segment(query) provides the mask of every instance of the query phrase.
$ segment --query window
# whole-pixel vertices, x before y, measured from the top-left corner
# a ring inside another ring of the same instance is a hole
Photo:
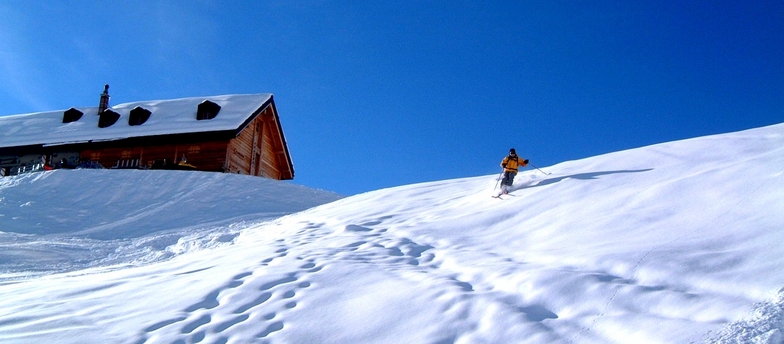
[[[151,116],[151,112],[148,110],[138,106],[130,111],[129,122],[129,126],[136,126],[144,124]]]
[[[116,123],[116,121],[120,118],[120,114],[117,113],[109,109],[108,109],[100,113],[98,126],[101,128],[105,128],[111,126]]]
[[[221,106],[215,103],[208,100],[206,100],[198,105],[197,112],[197,120],[207,120],[215,118],[220,110]]]
[[[83,112],[80,111],[74,108],[70,108],[70,109],[65,111],[63,115],[62,123],[69,123],[77,121],[83,116]]]

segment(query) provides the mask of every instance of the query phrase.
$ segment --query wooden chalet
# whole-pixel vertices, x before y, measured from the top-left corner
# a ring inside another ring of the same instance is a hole
[[[39,169],[88,167],[156,169],[184,169],[245,174],[283,180],[294,179],[294,170],[272,94],[228,95],[127,103],[109,107],[108,84],[97,107],[73,108],[65,110],[0,117],[0,174],[7,176]]]

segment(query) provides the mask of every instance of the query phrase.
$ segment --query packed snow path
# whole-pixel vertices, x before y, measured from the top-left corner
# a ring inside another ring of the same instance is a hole
[[[544,167],[552,176],[529,170],[518,175],[512,193],[500,200],[492,198],[495,175],[403,186],[361,194],[274,219],[259,214],[258,221],[220,207],[192,214],[202,225],[188,223],[188,214],[166,226],[166,233],[182,233],[176,243],[156,250],[175,253],[156,259],[105,262],[93,257],[93,263],[24,278],[17,270],[0,285],[0,342],[246,343],[596,343],[781,342],[784,256],[780,245],[784,237],[784,125],[668,143]],[[99,230],[93,223],[74,224],[73,232],[93,240],[139,240],[160,235],[157,231],[137,236],[118,233],[138,233],[128,216],[107,214]],[[3,184],[3,229],[24,218],[17,213],[44,202],[35,195],[19,196],[20,185]],[[263,187],[278,188],[274,195],[255,204],[257,211],[285,200],[295,206],[306,199],[275,183]],[[219,231],[235,226],[223,239],[205,241],[211,222]],[[101,178],[116,178],[119,186],[130,177],[118,171],[99,171]],[[21,235],[30,242],[47,239],[38,232]],[[59,171],[49,177],[23,181],[34,185],[51,180]],[[238,194],[248,186],[226,189]],[[22,263],[36,267],[35,257]],[[171,203],[189,202],[189,195]]]

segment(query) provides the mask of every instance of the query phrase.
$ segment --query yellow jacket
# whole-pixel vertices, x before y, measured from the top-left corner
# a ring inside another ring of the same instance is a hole
[[[505,172],[517,172],[520,167],[524,167],[528,165],[528,160],[525,160],[520,157],[516,155],[509,155],[502,160],[501,165],[504,169]]]

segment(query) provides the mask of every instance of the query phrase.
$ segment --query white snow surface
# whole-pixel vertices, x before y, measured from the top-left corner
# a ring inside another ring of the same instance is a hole
[[[784,333],[784,124],[744,131],[672,142],[541,167],[548,175],[534,169],[520,172],[510,195],[494,199],[495,175],[400,186],[339,199],[337,195],[288,183],[227,174],[175,171],[53,171],[0,179],[0,343],[659,343],[783,343]]]

